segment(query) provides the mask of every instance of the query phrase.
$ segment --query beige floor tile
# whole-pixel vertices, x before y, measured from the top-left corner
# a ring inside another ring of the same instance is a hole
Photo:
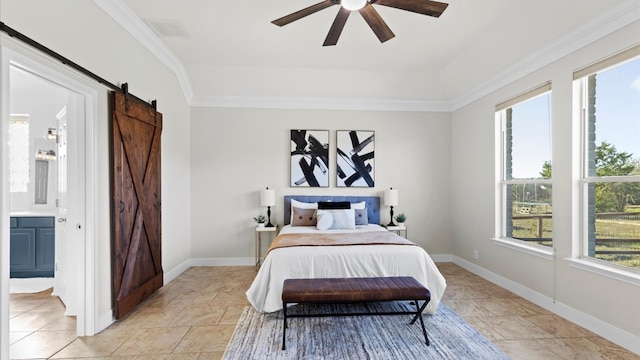
[[[505,340],[506,338],[494,329],[482,321],[482,317],[477,317],[469,316],[464,318],[465,322],[466,321],[490,341]]]
[[[224,351],[235,329],[235,325],[220,325],[218,326],[198,326],[192,327],[188,334],[184,338],[177,347],[174,352],[177,353],[184,353],[196,351],[199,352],[203,352]]]
[[[557,359],[559,355],[552,351],[546,346],[536,340],[493,340],[494,344],[500,348],[506,355],[515,360],[519,359],[534,360],[544,360]]]
[[[490,299],[482,302],[483,306],[497,316],[511,316],[528,315],[532,315],[536,314],[534,311],[524,306],[517,302],[512,299]]]
[[[236,325],[245,308],[245,305],[240,305],[236,306],[227,306],[224,314],[219,323],[219,325]]]
[[[198,356],[197,360],[221,360],[224,354],[223,350],[218,352],[206,352],[200,353],[199,358]]]
[[[10,296],[10,303],[9,307],[11,312],[18,312],[20,313],[31,310],[45,303],[47,301],[39,298],[37,299],[29,299],[22,297],[15,297],[13,293]]]
[[[625,360],[630,359],[622,352],[616,351],[600,346],[587,338],[555,338],[553,339],[548,339],[538,340],[538,342],[547,347],[552,351],[557,354],[560,359],[593,360]]]
[[[587,330],[564,319],[556,315],[538,315],[524,316],[524,318],[556,337],[587,337],[594,336],[594,334]]]
[[[54,359],[107,357],[112,354],[129,339],[135,335],[136,331],[141,331],[143,330],[120,329],[116,329],[109,328],[94,336],[84,337],[78,338],[52,357]]]
[[[10,359],[22,359],[45,358],[49,358],[50,357],[76,339],[75,331],[37,331],[10,345]]]
[[[48,324],[42,327],[41,330],[63,330],[76,331],[76,316],[63,316],[56,320],[55,320]]]
[[[186,353],[184,354],[173,354],[151,355],[141,355],[136,357],[136,360],[197,360],[199,356],[199,353]]]
[[[480,290],[473,287],[460,285],[448,285],[446,289],[444,294],[443,299],[459,300],[463,300],[468,299],[468,300],[481,299],[485,299],[489,297],[484,293]]]
[[[472,316],[490,316],[495,315],[484,306],[483,307],[484,300],[446,300],[445,304],[454,311],[454,312],[463,317]]]
[[[174,321],[183,310],[183,308],[175,306],[171,307],[149,305],[143,308],[140,308],[136,313],[131,315],[127,320],[127,322],[139,327],[144,328],[167,326]]]
[[[117,356],[130,355],[147,355],[166,354],[173,353],[173,351],[189,330],[189,327],[158,327],[154,328],[143,329],[133,337],[123,343],[113,354]]]
[[[183,309],[178,315],[170,324],[170,326],[193,326],[214,325],[218,325],[226,310],[226,307],[223,307],[209,304],[209,305],[190,306]]]
[[[494,317],[483,317],[479,319],[506,339],[512,340],[515,339],[528,339],[553,338],[554,336],[534,324],[519,316],[496,316]]]
[[[64,311],[46,312],[33,312],[29,311],[10,319],[10,329],[13,331],[36,331],[53,322],[61,319],[64,315]]]
[[[589,338],[590,341],[596,344],[606,352],[611,352],[617,354],[626,360],[640,360],[640,355],[634,354],[628,350],[624,349],[608,340],[601,337],[599,337],[594,334],[594,336]]]
[[[31,334],[33,332],[29,331],[10,331],[9,338],[9,344],[12,344],[25,337]]]

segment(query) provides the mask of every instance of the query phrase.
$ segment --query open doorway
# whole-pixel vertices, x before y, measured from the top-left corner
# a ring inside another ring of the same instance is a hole
[[[37,61],[12,49],[2,47],[2,58],[2,124],[0,131],[3,140],[8,139],[11,115],[28,115],[28,123],[33,125],[26,153],[30,158],[29,182],[26,193],[15,197],[9,190],[9,154],[2,155],[2,195],[3,203],[0,209],[0,221],[7,230],[2,232],[0,239],[3,266],[0,273],[2,283],[7,284],[0,287],[0,303],[3,313],[0,317],[2,332],[0,355],[7,354],[10,328],[8,318],[9,281],[10,273],[10,225],[20,217],[35,217],[48,219],[45,225],[54,228],[55,241],[51,243],[55,250],[51,267],[54,271],[51,286],[53,294],[60,297],[65,305],[65,314],[76,317],[76,335],[82,336],[95,334],[96,313],[96,283],[95,238],[94,219],[95,209],[93,193],[96,181],[96,169],[89,164],[95,163],[95,131],[97,92],[69,76],[57,71],[43,59]],[[23,102],[35,107],[27,109],[14,105],[14,100],[23,97]],[[38,106],[42,107],[53,101],[52,110],[42,114],[38,112]],[[29,85],[31,80],[39,83],[50,92],[40,93],[37,86]],[[55,133],[55,140],[44,140],[45,134]],[[41,117],[45,119],[43,125],[33,119]],[[42,150],[37,166],[35,155]],[[44,261],[39,264],[47,268],[48,263]],[[20,196],[28,201],[21,203]],[[40,175],[36,178],[36,168]]]

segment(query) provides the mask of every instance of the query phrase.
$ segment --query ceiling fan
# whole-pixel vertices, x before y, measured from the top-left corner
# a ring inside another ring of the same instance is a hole
[[[283,26],[324,9],[336,5],[340,5],[340,9],[322,46],[331,46],[336,45],[342,31],[351,12],[357,10],[363,17],[380,41],[382,43],[396,36],[395,35],[372,5],[380,5],[399,9],[435,17],[439,17],[444,11],[449,4],[430,0],[325,0],[321,2],[275,20],[272,23],[279,26]]]

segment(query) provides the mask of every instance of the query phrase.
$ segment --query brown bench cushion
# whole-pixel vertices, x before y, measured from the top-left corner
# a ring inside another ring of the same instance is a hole
[[[371,277],[369,278],[328,278],[306,279],[286,279],[283,286],[282,299],[284,303],[309,302],[362,302],[385,301],[414,300],[430,300],[430,291],[412,277]]]

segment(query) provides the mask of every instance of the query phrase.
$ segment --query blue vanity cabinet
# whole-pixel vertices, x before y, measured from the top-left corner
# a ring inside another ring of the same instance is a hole
[[[11,217],[10,224],[10,278],[54,277],[55,248],[55,234],[54,217]]]

